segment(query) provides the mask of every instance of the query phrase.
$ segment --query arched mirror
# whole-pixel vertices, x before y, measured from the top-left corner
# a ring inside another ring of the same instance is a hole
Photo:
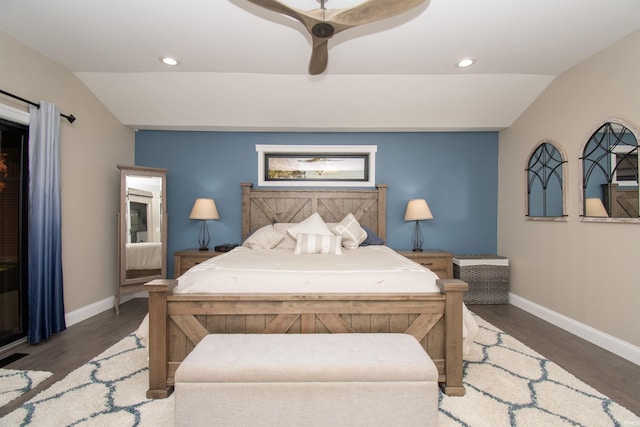
[[[542,219],[551,220],[564,219],[566,215],[566,196],[564,190],[564,184],[566,180],[566,157],[557,146],[549,142],[542,142],[534,149],[527,162],[527,196],[526,205],[528,219]]]
[[[144,283],[157,278],[166,278],[167,228],[166,201],[166,169],[125,166],[118,166],[121,173],[120,198],[120,206],[118,215],[119,231],[118,247],[119,285],[114,304],[117,313],[119,310],[120,295],[141,291]]]
[[[640,222],[639,217],[640,208],[639,201],[638,158],[638,143],[636,135],[627,125],[612,121],[607,121],[595,131],[585,145],[581,159],[583,183],[581,214],[584,219],[615,219],[619,222],[624,221]]]

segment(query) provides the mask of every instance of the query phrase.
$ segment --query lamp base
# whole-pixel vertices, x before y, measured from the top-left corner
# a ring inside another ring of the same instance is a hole
[[[422,233],[419,222],[420,221],[416,220],[414,229],[412,237],[413,249],[414,252],[422,252],[423,238]]]
[[[200,251],[208,251],[208,245],[210,241],[210,236],[209,234],[207,225],[205,220],[203,220],[202,223],[198,238],[199,248]]]

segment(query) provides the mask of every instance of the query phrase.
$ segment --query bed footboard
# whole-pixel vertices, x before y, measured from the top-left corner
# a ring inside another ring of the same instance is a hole
[[[174,383],[174,374],[181,361],[208,333],[406,333],[415,337],[429,354],[438,369],[440,382],[447,395],[463,395],[465,390],[462,381],[462,353],[463,295],[467,288],[467,283],[454,279],[437,281],[442,293],[428,294],[314,294],[304,295],[282,294],[173,294],[176,280],[155,280],[143,286],[149,294],[149,381],[148,398],[164,398],[171,394]]]

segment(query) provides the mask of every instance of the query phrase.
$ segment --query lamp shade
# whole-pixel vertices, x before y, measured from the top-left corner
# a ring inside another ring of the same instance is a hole
[[[189,217],[190,219],[201,220],[218,220],[219,216],[217,208],[214,200],[207,198],[198,198],[195,202]]]
[[[432,219],[433,217],[428,205],[425,199],[413,199],[408,202],[404,218],[405,221],[420,220]]]
[[[587,198],[585,202],[585,216],[590,217],[607,217],[609,216],[607,212],[601,199],[599,198]]]

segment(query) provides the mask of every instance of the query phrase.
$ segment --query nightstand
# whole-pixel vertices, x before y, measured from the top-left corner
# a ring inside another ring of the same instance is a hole
[[[176,278],[185,272],[190,268],[203,262],[213,257],[223,254],[223,252],[218,252],[211,250],[203,251],[196,249],[188,249],[174,252],[174,277]]]
[[[442,279],[453,279],[453,254],[451,253],[439,250],[426,250],[421,252],[407,251],[398,251],[398,253],[431,270],[435,273]]]

